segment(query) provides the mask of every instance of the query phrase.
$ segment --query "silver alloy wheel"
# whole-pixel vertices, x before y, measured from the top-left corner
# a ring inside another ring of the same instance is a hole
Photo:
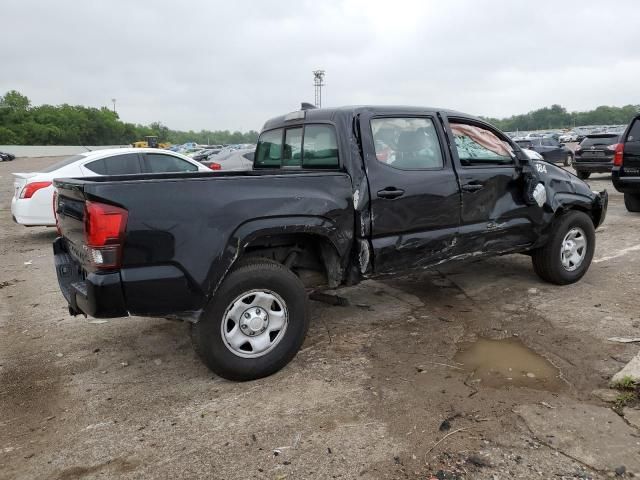
[[[572,227],[565,236],[561,245],[560,258],[564,268],[568,271],[575,271],[583,262],[587,252],[587,239],[583,230],[578,227]]]
[[[275,347],[283,338],[288,324],[288,312],[285,301],[276,293],[268,290],[253,290],[239,295],[229,306],[226,310],[221,325],[221,331],[224,344],[235,355],[245,358],[255,358],[265,355]]]

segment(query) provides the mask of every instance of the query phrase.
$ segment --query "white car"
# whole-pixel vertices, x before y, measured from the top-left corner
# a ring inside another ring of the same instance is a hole
[[[522,150],[527,156],[530,160],[544,161],[544,157],[542,155],[535,151],[530,149],[522,148]]]
[[[150,148],[118,148],[92,151],[69,157],[39,172],[25,173],[14,173],[14,195],[12,199],[11,209],[14,220],[18,223],[27,226],[55,226],[55,220],[52,206],[54,189],[52,182],[55,178],[72,178],[106,175],[121,175],[145,173],[186,172],[211,172],[209,168],[190,158],[175,152]]]
[[[563,143],[567,142],[573,142],[577,141],[577,134],[574,132],[568,132],[559,136],[558,140]]]

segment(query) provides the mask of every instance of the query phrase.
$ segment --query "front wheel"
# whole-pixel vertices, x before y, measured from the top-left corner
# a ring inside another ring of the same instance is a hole
[[[242,264],[228,275],[199,321],[191,327],[191,337],[194,348],[205,364],[218,375],[230,380],[243,381],[257,379],[273,374],[285,366],[295,355],[303,343],[309,324],[307,295],[301,280],[292,272],[281,264],[267,259],[258,258]]]
[[[573,155],[570,153],[568,153],[564,161],[564,166],[569,167],[573,164]]]
[[[592,220],[586,213],[578,211],[570,211],[560,216],[554,223],[553,230],[547,243],[542,247],[532,252],[532,260],[534,269],[538,276],[548,282],[561,285],[577,282],[587,272],[593,257],[595,249],[595,230]]]
[[[577,170],[576,173],[576,174],[580,179],[585,180],[589,178],[591,174],[591,172],[581,170]]]
[[[630,212],[640,212],[640,194],[624,193],[624,201],[626,209]]]

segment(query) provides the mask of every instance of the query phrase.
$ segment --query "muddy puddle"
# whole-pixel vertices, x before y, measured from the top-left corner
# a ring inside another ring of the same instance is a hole
[[[478,387],[485,386],[497,388],[512,386],[554,391],[561,389],[563,385],[560,375],[560,371],[547,360],[524,345],[520,340],[512,338],[497,340],[479,338],[478,341],[460,344],[460,348],[454,359],[466,370],[473,373],[467,382],[477,382]]]

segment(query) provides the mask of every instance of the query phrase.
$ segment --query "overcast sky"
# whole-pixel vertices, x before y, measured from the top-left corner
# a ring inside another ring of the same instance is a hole
[[[371,104],[403,104],[447,107],[478,115],[502,117],[558,103],[572,110],[587,110],[599,105],[640,104],[639,1],[489,1],[257,0],[253,1],[125,0],[1,0],[0,94],[14,88],[27,95],[33,103],[107,105],[116,97],[116,108],[122,120],[138,123],[161,122],[174,129],[260,129],[266,118],[297,109],[301,101],[314,101],[312,70],[321,68],[327,71],[322,105]]]

